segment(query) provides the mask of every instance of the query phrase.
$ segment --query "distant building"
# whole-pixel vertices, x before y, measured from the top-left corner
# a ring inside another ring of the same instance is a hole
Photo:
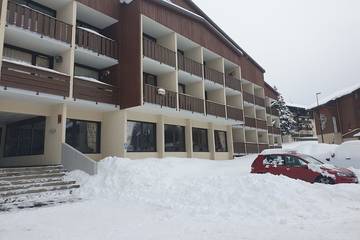
[[[317,104],[313,104],[309,109],[313,110],[319,142],[332,143],[339,144],[345,141],[359,139],[360,131],[360,84],[358,84],[353,86],[334,93],[334,94],[323,99],[319,103],[319,107]]]
[[[312,110],[308,110],[306,106],[290,103],[286,103],[287,106],[294,116],[294,119],[296,122],[295,130],[293,134],[285,136],[283,136],[283,141],[286,142],[302,141],[315,140],[317,139],[316,135],[315,126],[315,122],[313,116]]]

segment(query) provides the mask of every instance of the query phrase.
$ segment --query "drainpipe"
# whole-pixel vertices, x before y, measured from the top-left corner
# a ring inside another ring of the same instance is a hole
[[[343,134],[343,130],[342,119],[339,113],[338,99],[334,100],[336,101],[337,114],[338,116],[340,128],[341,136]]]

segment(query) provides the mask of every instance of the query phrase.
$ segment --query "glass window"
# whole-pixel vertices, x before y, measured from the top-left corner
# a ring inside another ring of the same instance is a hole
[[[8,47],[4,47],[4,54],[3,52],[4,59],[13,60],[26,63],[28,64],[32,64],[32,54],[22,51],[12,48]]]
[[[128,121],[127,124],[127,152],[156,152],[156,123],[140,122],[132,121]]]
[[[282,157],[283,156],[277,155],[267,155],[263,161],[263,164],[266,165],[270,165],[279,166],[284,165],[284,161]]]
[[[18,156],[35,155],[40,155],[44,153],[45,124],[45,117],[37,117],[10,124],[6,126],[5,149],[4,157],[9,157]]]
[[[185,152],[185,127],[183,126],[169,125],[165,125],[165,151],[168,152]]]
[[[50,68],[50,59],[48,57],[40,55],[37,55],[36,58],[36,66],[38,66],[46,68]]]
[[[74,75],[76,76],[92,78],[98,80],[99,80],[99,71],[95,70],[96,69],[88,68],[83,66],[75,65],[74,71],[75,71]]]
[[[100,153],[100,146],[101,126],[101,122],[95,122],[78,120],[72,119],[67,119],[66,128],[66,143],[73,147],[79,151],[85,154],[93,154]]]
[[[144,72],[143,75],[144,83],[147,84],[154,86],[157,86],[157,77],[158,76],[147,73]]]
[[[298,158],[294,156],[288,155],[284,155],[283,158],[285,165],[291,167],[301,166],[304,165],[302,161]]]
[[[226,152],[228,151],[227,142],[227,135],[225,131],[220,131],[216,130],[214,131],[215,143],[215,148],[216,152]]]
[[[185,85],[183,84],[178,84],[178,92],[181,93],[185,94],[186,92]]]
[[[208,129],[194,128],[192,129],[193,147],[193,151],[196,152],[209,152],[208,143]]]

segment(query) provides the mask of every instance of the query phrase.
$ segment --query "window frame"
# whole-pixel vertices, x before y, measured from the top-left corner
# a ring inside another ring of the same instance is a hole
[[[185,135],[186,130],[185,126],[180,125],[168,124],[164,124],[164,151],[166,152],[186,152],[186,133]],[[183,148],[179,150],[175,151],[174,150],[170,151],[167,150],[166,147],[166,127],[174,127],[178,128],[179,127],[183,130],[181,136],[182,134],[183,144]]]
[[[134,120],[127,120],[126,127],[127,129],[128,127],[128,122],[137,123],[141,124],[141,131],[143,131],[143,124],[152,124],[153,126],[154,133],[153,136],[154,147],[154,151],[141,150],[139,151],[129,151],[127,146],[126,153],[127,152],[130,153],[156,153],[157,151],[157,123],[151,122],[140,121]],[[126,136],[126,143],[128,147],[130,145],[127,141],[128,135],[130,133],[127,133]]]
[[[214,138],[215,148],[215,152],[228,152],[228,144],[227,135],[227,131],[219,130],[214,130]],[[225,146],[224,150],[219,151],[217,148],[217,140],[216,135],[220,133],[224,133],[225,135]]]
[[[97,121],[84,120],[69,118],[67,118],[66,121],[66,126],[68,122],[68,121],[72,121],[90,123],[95,123],[97,124],[96,141],[96,151],[92,152],[83,152],[78,149],[70,144],[66,141],[66,135],[67,129],[65,126],[65,143],[71,146],[77,150],[84,154],[101,154],[101,122]]]
[[[192,143],[193,152],[210,152],[209,149],[209,144],[208,129],[202,128],[193,127],[192,130],[192,139],[193,145]],[[206,133],[206,150],[202,151],[201,150],[197,151],[195,151],[194,146],[195,148],[194,139],[194,130],[196,131],[200,130],[201,131],[205,131]]]

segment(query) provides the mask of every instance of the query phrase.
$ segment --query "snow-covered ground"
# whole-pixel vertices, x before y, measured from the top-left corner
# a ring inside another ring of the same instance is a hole
[[[84,200],[77,203],[4,213],[0,213],[0,240],[20,239],[35,240],[42,239],[53,240],[64,239],[68,240],[83,239],[89,240],[96,239],[133,239],[180,240],[249,239],[289,239],[294,240],[299,239],[356,240],[360,239],[360,184],[331,185],[312,184],[279,176],[249,174],[250,166],[255,156],[253,155],[230,161],[215,161],[192,159],[148,159],[144,160],[108,159],[100,163],[98,176],[90,177],[80,172],[71,173],[82,185],[80,194]]]

